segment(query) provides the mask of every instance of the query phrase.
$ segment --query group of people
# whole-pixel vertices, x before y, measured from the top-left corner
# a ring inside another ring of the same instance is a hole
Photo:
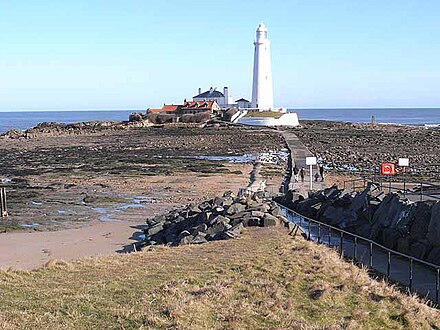
[[[315,178],[315,182],[317,182],[320,177],[322,183],[324,180],[324,166],[322,157],[320,155],[317,157],[317,161],[318,171],[313,178]],[[299,183],[301,178],[301,182],[305,182],[304,181],[305,173],[305,168],[303,167],[302,166],[299,170],[295,163],[294,169],[293,167],[294,181]]]

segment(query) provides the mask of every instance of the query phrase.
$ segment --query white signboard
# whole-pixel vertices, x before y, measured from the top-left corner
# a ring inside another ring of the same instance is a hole
[[[408,167],[409,165],[409,159],[407,158],[399,158],[398,163],[399,166],[404,167]]]
[[[306,165],[315,165],[317,164],[317,160],[316,157],[306,157]]]

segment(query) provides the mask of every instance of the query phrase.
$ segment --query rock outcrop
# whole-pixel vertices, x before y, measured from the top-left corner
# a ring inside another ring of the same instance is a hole
[[[255,194],[251,197],[237,196],[230,192],[226,192],[222,197],[218,197],[201,203],[196,205],[191,204],[163,215],[147,220],[147,226],[144,231],[146,238],[141,244],[141,247],[150,245],[163,244],[174,246],[205,243],[209,241],[218,240],[225,240],[239,237],[244,228],[253,226],[266,227],[275,226],[280,224],[292,229],[294,225],[281,215],[279,207],[269,199],[260,194]]]
[[[387,247],[412,256],[440,265],[440,202],[428,201],[411,202],[394,193],[386,195],[373,185],[369,184],[364,191],[350,194],[343,194],[343,190],[335,186],[313,193],[306,198],[291,191],[285,195],[276,199],[280,203],[303,215],[354,233],[373,240]]]

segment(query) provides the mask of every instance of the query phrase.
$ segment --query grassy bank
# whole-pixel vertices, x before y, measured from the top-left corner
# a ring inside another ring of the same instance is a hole
[[[414,298],[403,295],[381,282],[371,280],[364,271],[337,258],[337,253],[298,238],[292,239],[282,230],[257,228],[246,232],[239,240],[214,242],[200,246],[190,246],[175,248],[159,247],[152,250],[128,255],[111,256],[71,263],[54,263],[43,269],[29,272],[1,271],[0,276],[0,328],[83,329],[87,328],[142,329],[326,329],[402,329],[406,328],[421,329],[440,326],[440,313],[422,304]]]

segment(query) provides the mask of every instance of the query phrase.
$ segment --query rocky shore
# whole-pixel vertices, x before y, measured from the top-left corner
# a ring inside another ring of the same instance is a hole
[[[430,201],[411,202],[395,193],[386,194],[370,183],[364,191],[350,194],[346,193],[335,185],[324,190],[309,194],[307,198],[290,190],[285,196],[277,198],[278,202],[303,215],[354,233],[360,236],[371,239],[389,248],[435,264],[440,265],[440,202]]]
[[[73,228],[86,225],[94,221],[124,221],[144,218],[181,205],[211,198],[225,189],[237,190],[248,185],[253,161],[263,155],[272,155],[285,147],[285,142],[277,131],[257,128],[207,125],[203,127],[191,125],[176,125],[137,127],[120,128],[119,123],[98,122],[94,123],[63,124],[45,123],[25,132],[19,132],[16,139],[6,135],[0,138],[0,152],[4,161],[0,163],[0,186],[7,188],[10,217],[3,224],[14,229],[27,228],[40,231]],[[262,179],[278,187],[284,176],[286,162],[281,160],[276,164],[265,164],[260,172]]]
[[[384,162],[397,162],[398,158],[407,157],[411,160],[408,174],[421,178],[434,179],[438,180],[438,176],[440,172],[440,164],[438,160],[440,156],[440,129],[413,126],[393,125],[377,125],[322,121],[301,121],[301,126],[292,130],[302,141],[313,154],[321,154],[329,171],[343,171],[347,173],[379,174],[379,165]]]

